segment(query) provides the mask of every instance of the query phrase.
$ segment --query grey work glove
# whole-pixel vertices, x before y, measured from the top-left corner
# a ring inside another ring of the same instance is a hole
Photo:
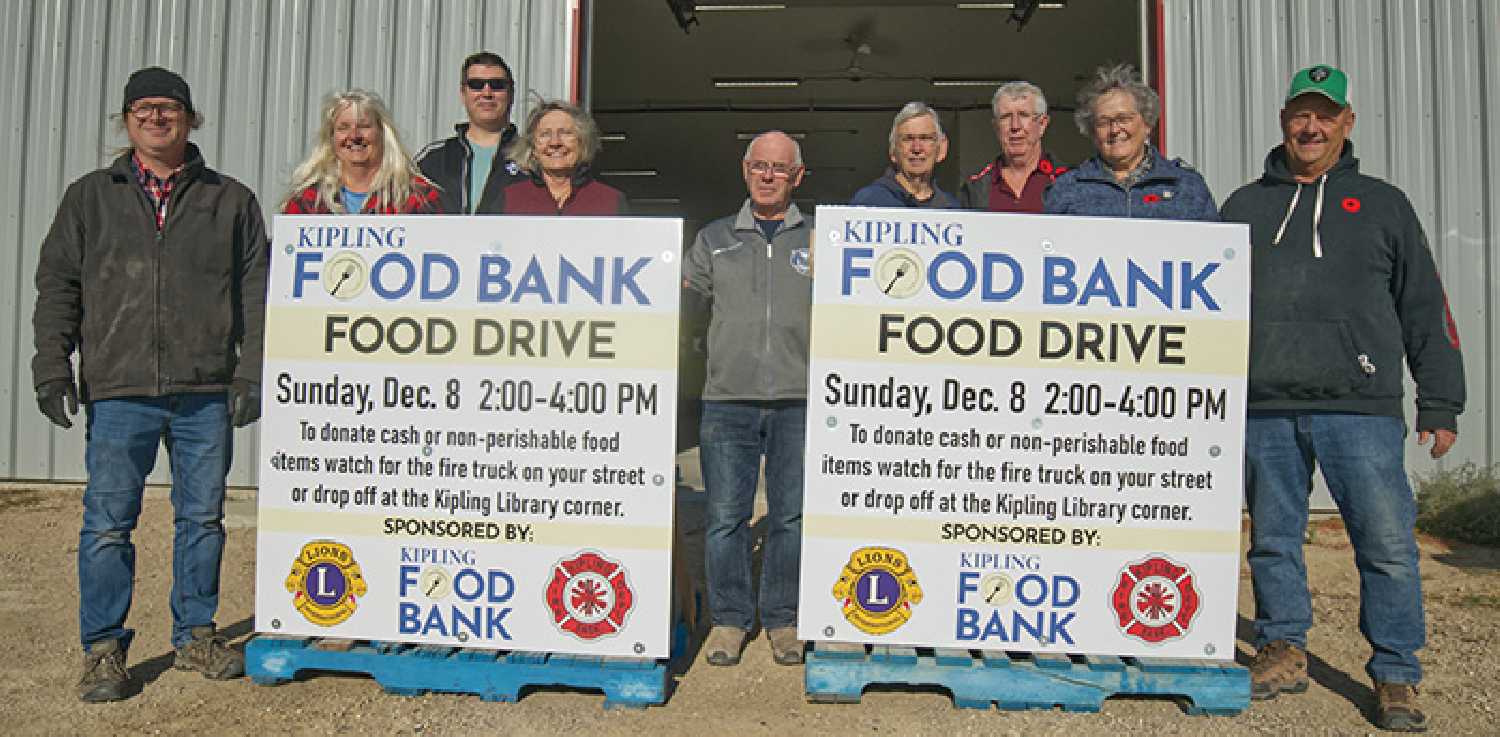
[[[228,393],[228,407],[233,427],[239,428],[247,426],[259,418],[261,412],[259,387],[257,383],[243,379],[237,378],[232,380]]]
[[[79,402],[76,387],[71,379],[55,379],[43,383],[36,390],[39,409],[51,422],[65,429],[73,427],[70,415],[78,414]]]

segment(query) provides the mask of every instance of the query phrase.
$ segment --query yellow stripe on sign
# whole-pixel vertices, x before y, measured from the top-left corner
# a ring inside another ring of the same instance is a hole
[[[832,538],[962,545],[1004,545],[1033,548],[1071,548],[1125,550],[1153,550],[1168,549],[1174,552],[1189,552],[1238,554],[1240,550],[1239,530],[1214,530],[1167,528],[1090,527],[1040,522],[976,522],[971,519],[920,519],[889,517],[810,515],[803,518],[804,538]]]
[[[371,361],[417,364],[508,365],[522,367],[612,368],[676,370],[678,317],[667,313],[609,312],[528,312],[500,309],[478,310],[406,311],[274,306],[267,308],[265,356],[272,359]]]
[[[998,366],[1037,369],[1045,368],[1241,376],[1247,367],[1249,324],[1247,320],[1184,319],[1173,315],[1108,318],[1099,314],[1031,313],[993,311],[914,309],[852,305],[814,305],[811,357],[827,360]]]
[[[393,511],[388,514],[374,514],[320,511],[305,509],[260,509],[257,526],[263,532],[332,536],[387,538],[395,544],[405,540],[445,541],[455,543],[508,544],[530,544],[554,546],[593,546],[653,550],[670,549],[673,529],[669,523],[661,526],[617,525],[524,520],[504,521],[448,517],[427,517]]]

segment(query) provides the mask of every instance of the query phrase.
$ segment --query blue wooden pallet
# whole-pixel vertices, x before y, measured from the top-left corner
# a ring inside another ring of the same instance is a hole
[[[522,688],[533,686],[556,686],[604,691],[606,708],[623,707],[641,708],[665,702],[669,675],[667,662],[652,659],[586,656],[524,651],[502,651],[382,642],[359,642],[346,649],[324,649],[316,646],[317,639],[259,635],[246,645],[246,672],[255,684],[272,685],[293,680],[300,672],[315,671],[368,674],[387,692],[404,695],[419,695],[430,692],[475,694],[487,701],[517,701]]]
[[[805,692],[809,702],[858,703],[865,688],[872,685],[939,686],[950,692],[956,707],[988,709],[992,703],[1001,709],[1013,710],[1061,708],[1070,712],[1099,712],[1105,699],[1114,695],[1155,695],[1175,697],[1184,702],[1186,712],[1195,715],[1236,715],[1249,707],[1249,671],[1229,661],[1163,658],[1143,658],[876,646],[833,647],[817,642],[805,661]]]

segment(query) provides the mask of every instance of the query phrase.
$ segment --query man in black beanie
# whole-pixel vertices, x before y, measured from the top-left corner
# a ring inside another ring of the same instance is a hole
[[[86,656],[78,696],[88,703],[126,698],[131,683],[124,664],[134,632],[124,626],[133,594],[135,552],[131,537],[141,510],[144,486],[163,440],[170,457],[175,524],[171,605],[176,665],[219,680],[243,675],[243,657],[215,634],[223,529],[224,480],[230,466],[232,430],[258,418],[268,238],[259,206],[249,188],[210,169],[187,136],[202,123],[185,80],[169,70],[151,66],[129,76],[120,115],[131,146],[111,166],[87,174],[69,186],[42,245],[36,276],[34,384],[40,409],[54,424],[70,429],[81,399],[85,407],[87,484],[78,552],[81,642]],[[80,353],[77,384],[70,359],[75,350]]]

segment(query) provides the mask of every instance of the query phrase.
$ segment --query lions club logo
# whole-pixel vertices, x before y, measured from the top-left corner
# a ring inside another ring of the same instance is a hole
[[[1124,634],[1152,644],[1182,637],[1188,632],[1200,606],[1200,599],[1195,587],[1191,570],[1161,555],[1155,555],[1129,565],[1123,569],[1111,594],[1111,602],[1118,618],[1118,625]]]
[[[921,602],[923,596],[915,574],[903,552],[891,548],[867,547],[854,551],[833,588],[833,596],[842,603],[843,617],[864,633],[880,635],[895,631],[910,619],[913,605]]]
[[[621,564],[594,551],[583,551],[571,558],[560,561],[554,566],[552,578],[544,594],[556,627],[584,640],[616,635],[623,627],[634,602],[626,571]]]
[[[308,621],[319,626],[330,627],[348,620],[357,607],[357,599],[367,594],[367,587],[360,568],[348,545],[326,540],[306,542],[294,562],[285,583],[286,590],[294,595],[294,606]]]

